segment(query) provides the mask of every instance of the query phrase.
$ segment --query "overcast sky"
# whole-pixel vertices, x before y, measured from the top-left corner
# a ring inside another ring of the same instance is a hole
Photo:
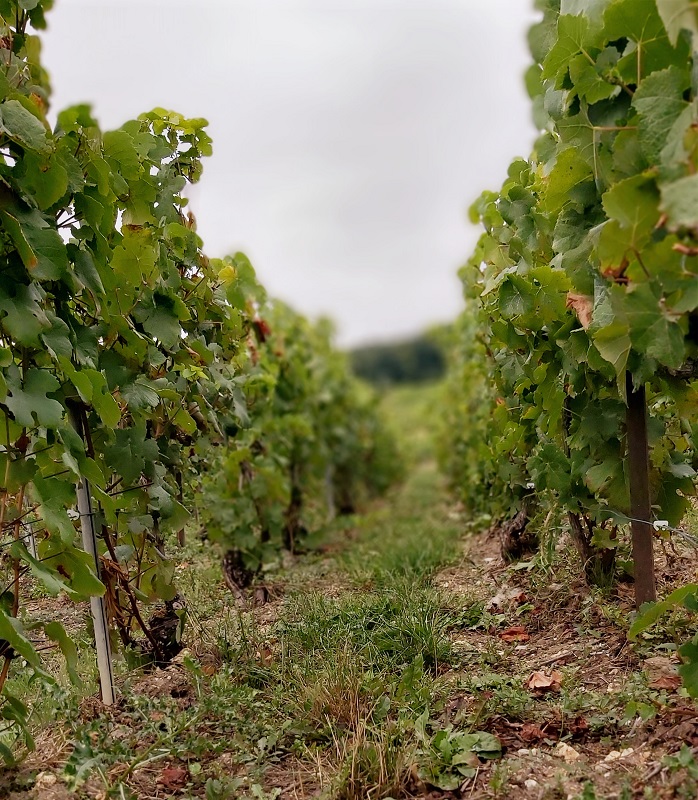
[[[528,63],[524,32],[534,17],[529,0],[150,0],[57,0],[44,41],[44,62],[53,79],[53,111],[75,102],[91,102],[103,127],[112,128],[157,105],[209,119],[215,154],[205,162],[204,177],[189,195],[209,256],[245,250],[269,290],[309,316],[328,315],[336,320],[341,345],[403,337],[434,323],[451,320],[462,306],[456,271],[472,248],[479,232],[466,221],[467,207],[484,188],[498,188],[514,155],[528,155],[534,136],[522,74]]]

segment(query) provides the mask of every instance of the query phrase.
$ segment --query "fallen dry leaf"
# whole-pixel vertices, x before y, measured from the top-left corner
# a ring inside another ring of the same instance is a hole
[[[167,789],[174,790],[183,788],[187,784],[189,777],[188,769],[181,767],[166,767],[161,770],[157,780],[157,783]]]
[[[677,674],[665,674],[659,676],[649,683],[649,687],[655,689],[662,689],[672,691],[678,689],[682,682],[681,677]]]
[[[648,675],[650,688],[674,691],[681,685],[681,679],[677,671],[677,664],[670,657],[664,656],[657,656],[648,658],[643,661],[643,669]]]
[[[593,298],[589,296],[575,293],[569,291],[566,301],[566,307],[574,309],[582,326],[586,330],[590,325],[592,320],[593,302]]]
[[[524,723],[519,734],[520,738],[527,744],[543,741],[546,737],[545,732],[537,725],[533,723]]]
[[[510,642],[519,641],[527,641],[531,638],[524,626],[512,626],[498,635],[504,641]]]
[[[555,692],[560,691],[562,680],[562,674],[556,670],[552,670],[549,674],[544,671],[534,671],[529,678],[527,684],[528,688],[541,693],[550,691]]]
[[[572,736],[578,737],[583,735],[588,731],[589,727],[587,722],[585,718],[580,716],[580,717],[575,718],[572,722],[567,725],[567,729]]]

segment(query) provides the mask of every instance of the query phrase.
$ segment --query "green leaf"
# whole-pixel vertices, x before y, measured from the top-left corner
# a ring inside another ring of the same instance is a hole
[[[473,734],[476,738],[472,745],[471,749],[481,757],[489,759],[501,757],[502,747],[500,740],[494,735],[490,733],[482,731],[477,731]]]
[[[617,376],[622,376],[625,371],[631,347],[631,343],[628,326],[620,321],[616,321],[596,331],[593,335],[593,341],[601,356],[613,366]]]
[[[178,316],[167,309],[162,307],[156,307],[143,323],[144,330],[162,343],[165,347],[170,348],[174,347],[181,339],[181,326]]]
[[[684,336],[680,327],[664,306],[659,288],[652,283],[635,284],[626,296],[626,312],[630,330],[630,336],[633,346],[637,351],[655,359],[665,366],[677,368],[683,363],[685,355]]]
[[[105,457],[110,468],[122,477],[126,484],[132,484],[146,468],[146,463],[158,461],[159,453],[156,442],[151,439],[146,439],[144,425],[127,429],[120,429],[115,431],[115,442],[105,448]]]
[[[4,229],[9,235],[25,267],[30,271],[36,268],[38,260],[27,239],[17,218],[5,210],[0,210],[0,220]]]
[[[160,402],[160,396],[145,378],[141,378],[125,385],[121,389],[121,394],[123,398],[132,409],[136,409],[155,408]]]
[[[542,204],[547,211],[552,212],[559,210],[570,200],[570,192],[578,186],[593,177],[593,169],[585,159],[581,157],[576,149],[569,148],[559,153],[554,166],[547,178],[547,185]]]
[[[673,610],[682,604],[688,595],[698,592],[698,584],[687,584],[673,591],[663,600],[648,607],[643,606],[638,615],[630,627],[628,634],[628,639],[632,641],[636,639],[638,635],[653,625],[662,616],[666,613]]]
[[[30,640],[26,635],[23,625],[18,619],[9,615],[0,606],[0,639],[7,641],[14,650],[37,671],[41,673],[47,679],[51,680],[48,675],[41,670],[39,656]]]
[[[635,92],[632,103],[639,115],[639,134],[643,151],[650,164],[658,163],[667,139],[667,133],[689,104],[683,98],[684,92],[690,85],[690,73],[686,64],[686,69],[681,70],[674,66],[652,73],[645,78]]]
[[[608,42],[626,38],[637,44],[637,48],[629,48],[619,63],[619,70],[626,82],[639,84],[643,76],[664,68],[673,63],[684,64],[687,60],[684,54],[675,52],[670,45],[663,23],[657,11],[655,0],[616,0],[609,5],[604,16],[605,26],[604,34]]]
[[[556,41],[543,62],[542,76],[544,80],[553,78],[558,79],[562,77],[567,70],[570,62],[573,57],[585,50],[588,45],[589,24],[587,17],[581,14],[576,16],[568,15],[561,15],[558,20]]]
[[[619,223],[626,242],[626,249],[640,250],[650,238],[660,216],[659,205],[659,195],[653,180],[642,174],[618,182],[602,196],[603,207],[610,219]]]
[[[587,53],[575,56],[570,62],[569,67],[570,78],[578,95],[591,104],[614,97],[621,91],[619,86],[606,80],[602,76],[601,71],[609,68],[610,64],[617,59],[617,52],[615,48],[609,47],[602,53],[596,63],[591,62]]]
[[[686,689],[689,695],[693,697],[698,697],[698,645],[694,642],[688,642],[680,647],[678,652],[681,657],[685,659],[685,663],[679,666],[678,671],[682,678]]]
[[[49,567],[32,556],[23,542],[17,541],[10,546],[9,551],[12,557],[29,564],[31,572],[34,576],[44,587],[49,593],[55,596],[62,592],[66,592],[71,599],[79,599],[79,597],[72,589],[69,585],[64,582],[60,575]]]
[[[694,39],[694,50],[697,43],[698,33],[698,11],[695,0],[656,0],[657,8],[672,45],[676,46],[681,29],[690,31]]]
[[[596,494],[601,494],[622,471],[622,464],[617,458],[605,460],[603,463],[595,465],[587,470],[584,477],[584,482],[591,491]]]
[[[694,228],[698,227],[698,174],[685,177],[661,187],[661,210],[667,214],[669,225],[673,228],[681,227]]]
[[[17,345],[31,347],[41,347],[40,334],[48,330],[51,326],[45,312],[37,301],[37,292],[35,287],[21,285],[13,287],[7,287],[14,293],[8,294],[4,288],[0,285],[0,310],[5,316],[0,319],[0,325]]]
[[[95,297],[99,298],[106,294],[98,269],[90,252],[79,248],[72,244],[68,244],[68,253],[69,257],[73,263],[75,275],[83,286],[89,290]]]
[[[151,233],[147,229],[126,230],[121,244],[114,250],[111,265],[116,281],[122,281],[129,287],[134,288],[139,286],[144,280],[148,280],[154,271],[156,263],[156,254],[153,246]]]
[[[4,212],[0,212],[0,217],[7,228],[24,263],[34,279],[43,280],[58,280],[68,271],[68,263],[66,246],[56,229],[50,225],[38,211],[21,211],[17,210],[14,217]]]
[[[95,566],[92,557],[86,552],[78,548],[65,548],[61,558],[62,564],[71,577],[71,584],[74,591],[83,599],[103,596],[105,592],[105,586],[97,577],[94,572]]]
[[[53,358],[64,357],[71,357],[73,350],[73,346],[70,337],[70,330],[68,326],[62,319],[47,311],[47,317],[51,325],[50,329],[44,331],[41,335],[41,340]]]
[[[71,682],[76,686],[82,686],[82,681],[77,672],[78,655],[76,646],[71,638],[69,637],[61,623],[55,621],[44,624],[44,631],[47,637],[57,642],[63,654],[66,661],[66,665]]]
[[[16,99],[8,99],[0,104],[0,126],[9,137],[24,147],[34,151],[43,152],[47,151],[49,147],[46,129],[42,123]]]
[[[0,742],[0,755],[7,766],[15,766],[17,762],[16,761],[13,753],[4,743]]]
[[[533,308],[533,294],[531,288],[526,281],[514,275],[509,275],[501,285],[499,291],[499,300],[501,313],[504,318],[511,319],[529,313]]]
[[[130,134],[122,130],[106,132],[103,136],[104,152],[105,157],[112,165],[117,175],[121,175],[128,180],[137,180],[141,172],[141,161],[137,151],[135,141]]]
[[[619,541],[617,537],[612,538],[611,531],[598,527],[596,527],[592,536],[591,541],[592,546],[596,548],[607,549],[614,549],[618,547]]]
[[[19,425],[30,428],[37,424],[46,427],[55,427],[63,420],[63,406],[57,400],[47,397],[47,393],[56,391],[61,386],[53,375],[46,371],[33,368],[28,371],[22,383],[19,371],[16,367],[9,369],[7,375],[7,381],[9,393],[5,402]]]
[[[41,210],[48,209],[64,196],[68,188],[68,174],[64,166],[55,155],[49,158],[44,155],[28,152],[23,161],[25,173],[21,181],[21,185],[25,192],[32,196]]]

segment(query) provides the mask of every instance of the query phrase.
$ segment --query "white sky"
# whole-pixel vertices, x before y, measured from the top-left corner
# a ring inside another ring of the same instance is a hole
[[[341,345],[413,335],[431,323],[451,320],[462,306],[456,271],[470,253],[479,232],[466,221],[467,207],[484,188],[498,188],[514,155],[528,155],[534,136],[522,75],[528,63],[524,32],[533,19],[532,0],[134,0],[57,0],[44,39],[44,63],[53,78],[53,110],[78,102],[91,102],[103,127],[111,128],[157,105],[209,119],[215,154],[205,162],[203,181],[190,192],[191,206],[210,257],[245,250],[269,291],[308,315],[327,314],[336,320]]]

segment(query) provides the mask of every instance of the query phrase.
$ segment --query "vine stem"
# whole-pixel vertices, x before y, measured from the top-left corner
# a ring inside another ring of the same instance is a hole
[[[19,610],[19,596],[21,571],[19,558],[13,559],[14,589],[14,594],[12,612],[12,616],[17,617]],[[14,542],[20,541],[21,523],[20,518],[14,522]],[[18,495],[16,504],[18,512],[21,510],[24,500],[25,487],[22,486]]]
[[[635,388],[632,375],[628,370],[626,374],[626,388],[628,405],[626,422],[627,437],[628,470],[630,486],[631,524],[632,544],[635,578],[635,594],[636,606],[638,610],[644,602],[657,600],[653,553],[653,527],[651,521],[651,508],[649,474],[649,451],[647,429],[647,413],[645,389],[644,385]]]
[[[5,654],[4,658],[5,660],[1,671],[0,672],[0,695],[1,695],[9,673],[10,661],[11,660],[9,656]]]

